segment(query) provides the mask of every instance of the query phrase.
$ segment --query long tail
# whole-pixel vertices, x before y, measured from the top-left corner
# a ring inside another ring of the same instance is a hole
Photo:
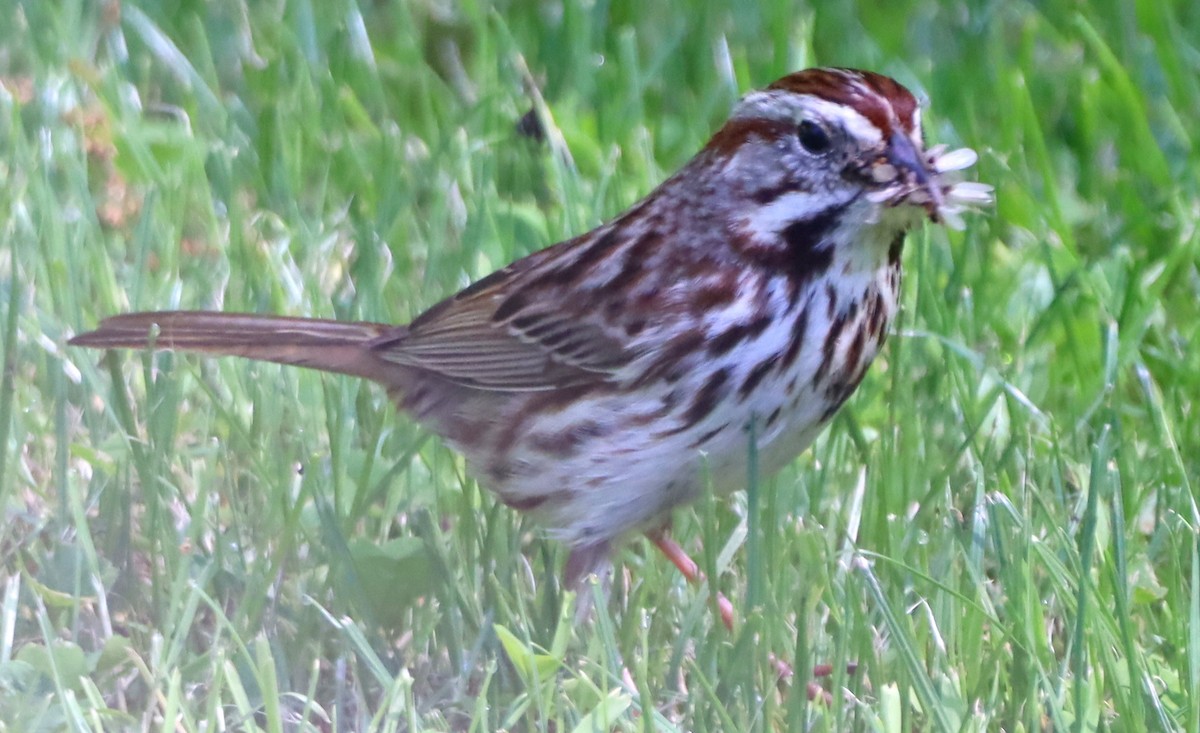
[[[401,387],[402,368],[381,358],[371,344],[384,334],[395,335],[404,329],[382,324],[197,311],[166,311],[124,314],[104,319],[96,330],[76,336],[69,341],[71,345],[107,349],[170,349],[214,355],[230,355],[362,377],[393,387]]]

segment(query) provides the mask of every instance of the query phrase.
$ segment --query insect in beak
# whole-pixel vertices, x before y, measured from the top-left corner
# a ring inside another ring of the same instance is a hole
[[[869,200],[893,207],[908,204],[923,207],[931,221],[945,224],[955,229],[962,229],[964,225],[959,214],[966,210],[990,204],[993,199],[993,188],[988,185],[958,180],[957,172],[974,165],[978,157],[972,149],[964,148],[949,151],[941,144],[923,152],[906,136],[898,132],[892,135],[886,150],[871,166],[868,172],[879,188],[866,194]]]
[[[901,201],[921,205],[928,213],[930,220],[939,222],[943,199],[937,177],[927,168],[927,162],[911,140],[899,130],[892,134],[888,145],[885,165],[890,165],[895,172],[896,178],[900,179],[906,192]]]

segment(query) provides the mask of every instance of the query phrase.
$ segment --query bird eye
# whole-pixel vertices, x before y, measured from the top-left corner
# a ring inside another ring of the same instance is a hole
[[[829,151],[832,144],[828,132],[820,125],[810,120],[804,120],[798,125],[797,135],[801,144],[808,153],[815,155],[821,155]]]

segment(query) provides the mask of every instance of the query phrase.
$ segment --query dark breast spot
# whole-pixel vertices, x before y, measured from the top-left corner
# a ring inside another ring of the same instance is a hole
[[[800,310],[794,321],[788,347],[781,362],[781,369],[786,369],[790,367],[800,352],[807,334],[809,314],[807,305]]]
[[[752,368],[740,387],[738,393],[741,400],[746,400],[780,359],[779,354],[773,354],[760,362]]]
[[[698,422],[712,412],[728,390],[727,383],[729,379],[730,372],[729,368],[724,367],[712,374],[696,395],[691,405],[683,417],[684,423],[689,426]]]
[[[698,352],[703,353],[704,334],[697,330],[690,330],[675,338],[659,352],[656,358],[650,362],[641,375],[633,382],[632,387],[641,387],[658,380],[677,381],[682,372],[686,362],[690,362],[692,356]]]
[[[506,429],[497,433],[494,449],[499,454],[509,453],[516,441],[524,434],[527,424],[537,416],[545,414],[556,414],[589,396],[604,393],[611,393],[615,388],[614,384],[603,382],[587,382],[532,394],[512,419]]]
[[[872,296],[868,307],[867,318],[868,329],[873,338],[880,339],[883,334],[883,330],[886,319],[886,307],[884,303],[883,295],[881,291],[876,289]]]
[[[860,322],[855,324],[854,329],[855,333],[847,351],[845,363],[842,368],[849,372],[854,372],[858,370],[860,361],[863,355],[863,350],[865,342],[866,332],[865,324]]]
[[[708,349],[709,355],[714,357],[724,355],[737,346],[762,334],[772,321],[770,314],[763,313],[748,322],[735,325],[730,327],[710,340]]]
[[[698,449],[729,427],[729,423],[725,423],[705,433],[701,436],[689,446],[692,449]]]
[[[692,313],[699,315],[706,314],[733,301],[736,297],[738,292],[736,276],[729,276],[714,282],[704,284],[690,294],[687,305]]]
[[[849,374],[847,379],[834,380],[825,391],[826,398],[830,401],[829,405],[822,415],[819,421],[824,422],[831,418],[844,404],[856,390],[865,375],[865,369]]]
[[[822,347],[822,359],[814,375],[814,382],[822,381],[832,368],[836,350],[837,344],[845,327],[847,319],[844,314],[838,314],[831,322]]]
[[[688,408],[682,415],[678,426],[659,435],[664,437],[676,434],[692,427],[702,420],[715,410],[729,390],[730,371],[728,367],[723,367],[712,374],[694,396]]]
[[[528,438],[528,444],[532,449],[551,457],[561,459],[571,458],[578,453],[588,440],[602,438],[613,432],[611,428],[594,420],[586,420],[570,427],[553,433],[535,433]]]

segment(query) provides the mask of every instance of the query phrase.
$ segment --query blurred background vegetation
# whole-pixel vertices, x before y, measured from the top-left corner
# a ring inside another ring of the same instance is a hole
[[[350,0],[117,2],[0,0],[0,620],[0,729],[11,730],[963,730],[1200,730],[1200,572],[1195,484],[1200,466],[1200,150],[1200,5],[1186,0],[1081,3],[905,0],[890,3],[444,2]],[[676,517],[676,533],[740,610],[734,634],[719,626],[709,588],[690,588],[639,539],[618,554],[612,585],[586,610],[557,584],[564,552],[466,477],[460,459],[395,412],[377,388],[258,363],[69,350],[66,339],[118,310],[194,307],[401,322],[505,262],[596,225],[637,200],[702,146],[740,93],[816,64],[865,67],[893,75],[923,98],[930,140],[980,150],[975,176],[997,186],[997,206],[960,233],[933,228],[909,237],[903,316],[882,358],[830,431],[791,468],[732,498],[706,500]],[[807,672],[818,661],[835,669],[813,701],[805,693]]]

